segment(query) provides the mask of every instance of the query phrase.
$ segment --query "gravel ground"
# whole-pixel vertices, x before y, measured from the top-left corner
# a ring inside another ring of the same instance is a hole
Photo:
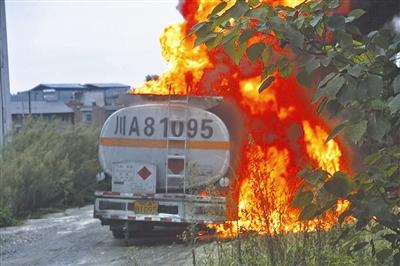
[[[184,244],[177,244],[172,240],[162,241],[154,240],[145,242],[140,240],[135,241],[128,246],[124,240],[115,240],[107,227],[101,225],[99,220],[92,218],[93,205],[80,208],[73,208],[60,213],[50,214],[38,219],[27,220],[23,225],[14,227],[2,228],[0,232],[0,265],[134,265],[192,265],[191,247]],[[202,244],[195,249],[201,252],[203,245],[209,244]]]

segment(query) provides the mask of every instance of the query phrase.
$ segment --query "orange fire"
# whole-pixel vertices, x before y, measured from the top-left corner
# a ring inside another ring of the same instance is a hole
[[[248,139],[241,146],[241,163],[237,168],[235,181],[232,194],[227,206],[231,219],[236,221],[214,226],[218,231],[225,235],[233,235],[243,230],[274,234],[280,232],[295,232],[305,230],[314,230],[318,227],[328,229],[336,222],[337,213],[332,213],[321,219],[309,222],[298,222],[299,210],[289,205],[302,181],[296,174],[305,166],[310,165],[321,168],[330,173],[348,169],[341,147],[338,142],[332,140],[326,143],[328,126],[316,113],[314,107],[310,105],[310,95],[296,81],[294,77],[284,79],[277,76],[269,88],[260,94],[258,90],[262,68],[260,63],[252,63],[244,57],[236,66],[220,47],[209,51],[203,44],[194,48],[194,36],[187,36],[191,27],[200,21],[206,20],[208,15],[221,0],[180,1],[179,8],[186,21],[179,24],[168,26],[161,35],[160,40],[163,55],[168,64],[168,71],[157,80],[152,80],[134,89],[133,93],[168,94],[170,85],[174,94],[186,94],[186,88],[190,88],[189,93],[193,95],[220,95],[234,101],[245,116],[245,122],[250,134]],[[304,0],[269,0],[272,5],[281,4],[296,6]],[[341,212],[346,208],[347,203],[338,204],[336,212]],[[229,1],[227,8],[233,5],[234,1]]]
[[[290,168],[292,164],[289,150],[285,148],[280,149],[274,146],[247,145],[246,150],[246,154],[248,162],[248,178],[244,180],[240,188],[240,198],[238,208],[239,218],[235,223],[230,222],[223,225],[217,225],[213,227],[225,236],[231,236],[243,231],[253,231],[262,234],[266,233],[271,234],[286,232],[290,232],[309,231],[314,230],[318,227],[321,229],[329,229],[336,221],[337,215],[330,213],[322,219],[318,219],[308,222],[302,222],[298,221],[298,210],[290,206],[293,193],[290,182],[296,183],[290,175]],[[314,165],[318,166],[331,174],[341,169],[340,165],[341,151],[338,144],[332,140],[327,143],[325,141],[328,135],[322,128],[317,126],[313,129],[308,121],[303,121],[304,140],[306,144],[307,154]],[[336,211],[337,214],[342,213],[347,207],[349,203],[341,201],[337,204]]]
[[[202,70],[207,67],[212,67],[212,65],[208,58],[207,48],[204,46],[193,47],[194,37],[192,36],[185,39],[187,28],[187,22],[175,25],[171,25],[165,28],[160,38],[160,41],[162,49],[162,54],[168,64],[168,71],[162,75],[158,80],[152,80],[135,89],[134,93],[169,94],[169,85],[172,84],[173,93],[178,94],[182,94],[186,93],[187,84],[198,83],[202,76]]]

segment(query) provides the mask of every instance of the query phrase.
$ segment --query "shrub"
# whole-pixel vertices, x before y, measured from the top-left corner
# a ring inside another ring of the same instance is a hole
[[[358,253],[349,253],[347,247],[340,243],[333,245],[343,230],[336,227],[329,231],[321,231],[306,233],[295,233],[271,235],[245,234],[230,241],[217,241],[209,245],[205,245],[201,248],[197,248],[196,261],[196,265],[366,265],[378,265],[377,260],[373,257],[373,253],[370,249],[366,248]],[[359,234],[358,239],[364,241],[372,236],[368,233],[364,232]]]
[[[91,200],[96,182],[95,176],[99,169],[97,158],[97,150],[98,130],[88,126],[70,126],[61,128],[53,123],[46,123],[42,121],[29,121],[20,132],[12,134],[12,142],[2,149],[2,154],[0,160],[0,179],[2,184],[0,188],[0,208],[10,210],[15,217],[22,218],[26,217],[37,209],[42,208],[83,205]]]
[[[14,217],[10,210],[6,209],[4,209],[0,208],[0,227],[11,226],[16,225],[18,222]]]

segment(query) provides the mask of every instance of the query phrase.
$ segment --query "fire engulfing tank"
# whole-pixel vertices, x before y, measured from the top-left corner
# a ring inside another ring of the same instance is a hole
[[[226,221],[225,206],[226,200],[223,193],[215,194],[215,191],[226,191],[230,182],[229,173],[234,168],[235,157],[231,159],[231,151],[235,152],[231,144],[230,131],[219,115],[227,121],[231,128],[238,124],[239,118],[232,109],[227,113],[228,104],[222,104],[222,97],[207,97],[130,95],[131,105],[115,112],[105,122],[100,135],[99,146],[99,159],[105,175],[111,177],[112,191],[96,191],[95,215],[104,224],[109,225],[115,236],[122,236],[122,231],[132,231],[130,227],[139,223],[148,224],[161,223],[210,223]]]

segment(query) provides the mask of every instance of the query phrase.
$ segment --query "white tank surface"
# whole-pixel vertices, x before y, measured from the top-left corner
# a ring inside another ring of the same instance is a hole
[[[111,115],[104,124],[100,135],[99,158],[103,171],[112,176],[113,166],[123,163],[135,163],[153,165],[156,170],[156,191],[164,191],[166,187],[171,188],[183,187],[183,184],[179,185],[179,181],[174,182],[172,177],[168,180],[167,176],[174,177],[185,176],[184,180],[185,188],[192,188],[213,183],[224,177],[229,167],[230,159],[230,139],[228,130],[222,120],[214,114],[206,110],[186,104],[178,103],[163,103],[141,104],[127,107],[119,110]]]

